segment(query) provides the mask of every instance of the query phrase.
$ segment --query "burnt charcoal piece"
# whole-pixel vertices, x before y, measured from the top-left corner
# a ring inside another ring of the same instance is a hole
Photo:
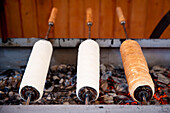
[[[84,103],[79,100],[76,95],[76,77],[77,79],[76,72],[76,66],[72,65],[60,64],[62,65],[55,65],[50,67],[50,70],[52,70],[48,75],[46,81],[44,92],[42,99],[41,99],[35,103],[31,103],[29,104],[36,105],[40,105],[59,104],[70,105],[77,104],[75,105],[84,104]],[[138,103],[132,99],[128,91],[127,86],[128,86],[126,80],[123,68],[110,64],[106,65],[105,64],[101,64],[102,69],[102,73],[100,73],[100,92],[99,97],[95,102],[91,102],[91,104],[110,104],[129,105],[133,105],[140,104],[142,103]],[[25,70],[25,66],[23,66],[18,70],[13,70],[13,69],[1,71],[0,82],[0,105],[16,105],[25,104],[25,102],[20,96],[18,93],[19,88],[21,79],[23,74]],[[170,68],[164,68],[159,66],[155,66],[157,67],[151,68],[150,72],[155,84],[155,93],[152,99],[153,100],[150,100],[149,104],[153,105],[157,105],[170,104],[170,86],[168,80],[170,77]],[[4,75],[1,74],[3,73]]]
[[[47,89],[51,87],[52,85],[52,84],[48,79],[45,84],[45,89]]]
[[[163,83],[167,85],[170,84],[170,79],[169,79],[162,74],[158,74],[158,82],[159,82]]]
[[[122,83],[117,85],[116,86],[116,90],[117,92],[128,93],[128,89],[127,91],[128,86],[127,83]]]

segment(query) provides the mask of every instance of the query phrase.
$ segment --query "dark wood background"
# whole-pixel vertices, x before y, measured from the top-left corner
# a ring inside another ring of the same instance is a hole
[[[58,12],[57,17],[55,25],[50,34],[51,38],[88,38],[88,29],[86,23],[86,8],[91,7],[93,11],[93,15],[94,23],[92,27],[92,38],[125,38],[122,26],[119,24],[118,19],[116,13],[116,7],[120,6],[122,9],[126,19],[126,25],[128,33],[130,38],[148,38],[157,24],[160,20],[167,12],[170,8],[170,0],[5,0],[4,6],[5,8],[5,16],[7,25],[8,37],[12,38],[14,37],[21,38],[38,37],[42,38],[45,37],[48,27],[48,20],[52,7],[58,7]],[[160,38],[170,38],[170,27],[169,26]]]

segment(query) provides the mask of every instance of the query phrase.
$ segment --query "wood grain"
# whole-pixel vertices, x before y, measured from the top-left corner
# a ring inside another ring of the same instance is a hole
[[[21,14],[23,29],[23,37],[28,37],[26,38],[33,37],[38,37],[38,32],[37,21],[36,14],[37,16],[36,11],[35,0],[20,0],[21,10]]]
[[[115,17],[115,12],[114,14],[115,10],[115,1],[111,0],[101,0],[101,5],[100,20],[100,28],[99,26],[100,30],[99,32],[100,34],[100,38],[113,38],[114,28],[114,23],[115,25],[114,21]]]
[[[170,9],[170,0],[164,0],[163,3],[163,17]],[[161,36],[160,38],[163,39],[170,39],[170,26],[168,26]]]
[[[6,20],[7,23],[8,37],[15,38],[19,38],[23,37],[22,32],[21,20],[20,16],[19,1],[17,0],[6,0],[5,3]]]
[[[91,38],[125,38],[123,28],[120,24],[117,17],[116,12],[116,8],[118,5],[122,9],[126,22],[126,26],[127,32],[130,38],[148,38],[160,20],[167,12],[170,8],[170,0],[5,0],[5,11],[6,19],[7,23],[8,37],[16,38],[23,37],[23,38],[36,37],[44,38],[47,32],[48,28],[48,19],[49,19],[52,7],[57,7],[58,11],[55,25],[52,28],[49,35],[49,38],[88,38],[88,27],[86,23],[86,8],[92,8],[93,18],[93,25],[91,29]],[[166,38],[170,39],[170,26],[164,32],[160,38]]]
[[[128,5],[129,7],[129,1],[128,3],[129,0],[116,0],[116,8],[117,6],[121,7],[123,14],[125,18],[126,24],[125,24],[128,35],[129,34],[128,30],[129,32],[129,25],[128,27],[129,23],[129,19],[130,15],[128,15],[129,11],[128,13],[129,9]],[[122,26],[120,23],[118,18],[116,14],[115,16],[115,20],[114,33],[114,38],[122,38],[120,39],[125,38],[125,34]]]
[[[70,0],[69,3],[69,9],[70,7],[69,12],[69,24],[70,38],[85,38],[84,32],[85,18],[84,5],[84,1],[82,0]]]
[[[37,10],[37,15],[38,29],[38,34],[39,38],[44,38],[46,35],[48,28],[48,19],[49,19],[52,7],[52,1],[50,0],[36,0]],[[52,28],[49,35],[49,38],[52,38],[54,34],[54,30]]]
[[[68,10],[69,6],[68,8],[69,2],[69,0],[53,0],[53,6],[57,8],[58,10],[57,16],[55,21],[54,28],[54,32],[55,30],[54,34],[54,38],[69,38],[69,8]]]
[[[145,38],[144,35],[145,29],[146,13],[147,4],[147,0],[132,0],[130,7],[131,9],[130,25],[130,29],[129,36],[131,38]]]
[[[92,11],[93,15],[92,13],[93,17],[93,24],[91,28],[91,37],[94,38],[99,38],[99,25],[100,27],[99,22],[99,0],[85,0],[85,6],[84,11],[85,13],[84,18],[87,18],[86,17],[86,9],[88,8],[92,8]],[[85,26],[85,36],[87,39],[88,35],[88,28],[87,24],[86,19],[85,20],[84,22]]]
[[[145,38],[149,38],[151,34],[159,22],[163,16],[163,8],[162,10],[163,2],[160,0],[148,0],[147,3],[147,10],[146,15],[147,13],[146,19],[145,34]]]

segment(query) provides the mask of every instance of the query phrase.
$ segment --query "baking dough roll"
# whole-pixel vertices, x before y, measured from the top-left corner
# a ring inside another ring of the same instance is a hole
[[[78,98],[83,101],[81,97],[80,98],[81,92],[81,90],[86,87],[90,88],[94,90],[95,90],[96,94],[94,98],[93,97],[93,101],[97,99],[99,94],[99,80],[100,74],[99,69],[100,65],[99,52],[99,45],[94,41],[90,39],[88,39],[80,44],[78,52],[77,72],[77,87],[76,91],[77,95]]]
[[[27,99],[23,97],[25,96],[21,94],[23,93],[22,91],[24,88],[29,87],[34,88],[32,89],[36,90],[38,96],[37,98],[32,100],[33,101],[38,101],[42,96],[46,78],[48,71],[49,66],[52,53],[53,50],[52,45],[49,41],[43,40],[38,40],[34,45],[30,56],[28,61],[26,69],[21,82],[19,92],[20,96],[25,100]]]
[[[140,46],[136,41],[132,40],[127,40],[123,42],[120,48],[121,55],[125,72],[126,78],[128,83],[129,89],[130,94],[134,100],[139,101],[134,97],[134,93],[137,88],[141,86],[149,86],[152,90],[152,97],[154,94],[154,84],[150,75],[149,72],[148,66]]]

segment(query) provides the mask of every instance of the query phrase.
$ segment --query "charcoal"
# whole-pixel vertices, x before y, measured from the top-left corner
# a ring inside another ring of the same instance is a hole
[[[160,87],[165,88],[167,85],[166,84],[158,83],[157,81],[157,86]]]
[[[60,73],[59,76],[60,78],[64,78],[66,75],[62,73]]]
[[[46,99],[49,100],[51,100],[51,95],[49,94]]]
[[[61,79],[56,75],[54,75],[53,78],[54,81],[57,80]]]
[[[65,81],[65,86],[69,86],[70,84],[70,82],[67,78]]]
[[[122,99],[128,99],[128,97],[124,95],[117,95],[117,98]]]
[[[111,75],[112,77],[112,72],[111,71],[107,71],[106,73],[101,76],[101,80],[107,80]]]
[[[126,83],[126,79],[125,78],[121,78],[112,76],[112,79],[117,83]]]
[[[100,67],[101,72],[105,72],[106,70],[106,66],[103,64],[101,64]]]
[[[122,84],[118,84],[114,87],[116,87],[116,91],[119,92],[128,93],[127,89],[128,87],[129,86],[125,83],[120,83]]]
[[[15,71],[11,69],[9,69],[5,71],[1,73],[0,72],[0,77],[3,76],[9,76],[7,77],[14,76],[15,75]]]
[[[52,86],[52,82],[51,84],[50,80],[46,80],[45,87],[45,89],[47,89],[51,87]]]
[[[68,70],[67,75],[72,75],[72,73],[73,72],[69,71]]]
[[[108,104],[110,104],[114,103],[113,98],[112,96],[104,95],[103,98],[104,98],[104,102]]]
[[[59,65],[55,65],[51,66],[46,80],[43,97],[39,101],[34,103],[30,103],[30,104],[37,105],[60,104],[68,105],[69,104],[85,104],[77,98],[76,91],[76,81],[77,77],[76,72],[76,66],[72,65],[61,64]],[[92,104],[116,104],[125,105],[129,104],[133,105],[140,104],[142,103],[138,103],[133,100],[128,92],[128,86],[126,80],[125,74],[123,68],[119,66],[115,66],[112,64],[104,65],[106,64],[101,64],[100,66],[101,70],[100,77],[101,75],[100,84],[100,92],[99,97],[96,101],[91,103]],[[24,66],[18,70],[12,70],[14,69],[0,71],[0,105],[18,105],[25,104],[25,102],[23,101],[18,93],[19,87],[21,80],[23,74],[25,70],[25,66]],[[155,85],[155,93],[154,97],[150,102],[151,105],[169,104],[170,94],[169,78],[170,76],[170,67],[166,68],[158,66],[154,66],[150,71],[150,73],[154,81]]]
[[[10,88],[5,86],[4,90],[3,91],[4,93],[8,93],[9,89]]]
[[[116,67],[112,64],[108,64],[110,65],[106,65],[106,69],[109,71],[113,71],[115,68]]]
[[[12,92],[11,90],[8,95],[10,96],[8,97],[12,97],[14,94],[13,90]]]
[[[151,68],[155,71],[166,71],[166,68],[163,68],[157,65],[155,66],[154,66]]]
[[[63,105],[69,105],[69,102],[63,102]]]
[[[77,76],[78,75],[74,75],[71,79],[71,84],[72,86],[76,84]]]
[[[76,87],[74,86],[69,86],[64,89],[69,90],[70,90]]]
[[[44,89],[44,91],[49,92],[53,91],[54,87],[54,85],[52,85],[52,86],[46,89]]]
[[[100,101],[95,101],[94,104],[100,104]]]
[[[65,73],[67,72],[67,65],[63,64],[60,64],[57,69],[57,71]]]
[[[162,74],[158,74],[158,82],[164,83],[164,84],[168,85],[170,83],[170,79],[169,79]]]
[[[64,81],[64,80],[63,77],[59,82],[61,85]]]
[[[156,78],[158,78],[158,74],[154,72],[152,75]]]
[[[58,65],[54,65],[50,67],[50,70],[53,72],[57,71]]]
[[[0,91],[0,99],[4,98],[5,94],[3,91]]]
[[[108,95],[113,97],[117,97],[117,94],[115,93],[108,93]]]
[[[106,91],[108,87],[108,84],[106,80],[105,80],[101,82],[101,89],[104,91]]]

